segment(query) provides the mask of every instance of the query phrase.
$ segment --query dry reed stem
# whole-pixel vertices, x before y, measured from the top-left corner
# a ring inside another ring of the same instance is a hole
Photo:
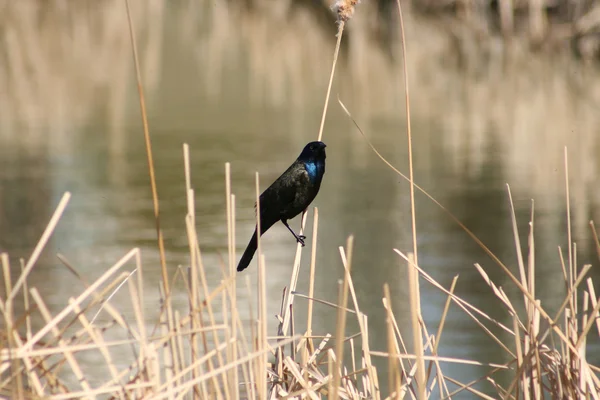
[[[510,189],[510,185],[506,184],[507,191],[510,208],[510,213],[514,239],[520,276],[522,287],[529,288],[528,280],[526,275],[524,262],[521,247],[520,237],[518,231],[515,208]],[[530,304],[526,296],[524,296],[524,302],[527,313],[530,314],[533,308],[528,304]]]
[[[177,349],[169,346],[164,346],[162,350],[164,359],[169,359],[169,358],[177,360],[178,354]],[[177,373],[178,368],[176,367],[177,363],[165,366],[165,380],[172,380],[174,375]],[[168,395],[169,400],[175,400],[174,394],[175,396],[174,389],[177,382],[173,382],[173,383],[167,386],[166,391]],[[163,335],[168,336],[168,325],[164,322],[160,324],[160,328]],[[155,377],[154,384],[155,384],[150,393],[155,392],[160,385],[160,381],[157,382]],[[144,374],[149,375],[148,369],[146,369]],[[165,320],[164,319],[164,314],[161,314],[161,319]],[[144,360],[140,353],[140,360]],[[152,380],[149,376],[145,379]],[[176,315],[174,316],[175,320],[173,321],[177,321]],[[176,344],[177,342],[177,338],[175,338]],[[175,331],[178,329],[175,327]]]
[[[23,291],[24,311],[26,315],[26,321],[25,319],[26,327],[26,337],[28,341],[32,336],[31,311],[29,297],[29,288],[26,279],[23,285]],[[37,385],[34,386],[38,393],[40,393],[39,379],[35,373],[33,373]],[[18,376],[17,379],[17,387],[20,387],[22,381],[22,377]],[[25,269],[24,261],[21,258],[21,273],[23,273]],[[6,257],[6,264],[8,267],[8,258],[7,254],[2,254],[4,265],[4,257]]]
[[[57,207],[45,229],[26,265],[24,270],[19,277],[8,294],[7,301],[11,301],[15,298],[17,293],[21,288],[38,259],[41,253],[51,236],[67,205],[71,196],[70,192],[65,192],[62,197]]]
[[[409,86],[407,60],[406,39],[402,9],[401,5],[399,0],[396,0],[400,26],[403,61],[403,69],[404,83],[407,126],[407,138],[409,173],[410,194],[411,214],[411,221],[413,244],[413,252],[416,264],[418,265],[418,252],[416,226],[416,216],[414,192],[415,185],[414,182],[413,159],[412,145],[411,122],[410,103]]]
[[[232,278],[236,276],[235,265],[236,258],[235,245],[235,201],[231,189],[231,172],[230,163],[225,163],[226,194],[227,227],[228,235],[228,248],[229,274]],[[232,337],[237,338],[237,290],[236,279],[232,279],[230,285],[228,285],[228,293],[231,303],[231,333]],[[237,369],[233,369],[230,374],[229,378],[230,386],[230,393],[233,393],[233,400],[239,400],[239,377]],[[238,341],[231,342],[231,347],[228,351],[228,363],[236,362],[238,354]]]
[[[570,196],[569,184],[568,153],[566,145],[564,148],[564,156],[565,178],[565,190],[566,202],[567,224],[567,233],[568,247],[569,261],[570,281],[572,281],[573,277],[573,260],[572,237],[571,225]],[[576,300],[575,298],[574,305],[574,310],[575,308]]]
[[[392,398],[400,398],[401,385],[399,369],[397,367],[399,361],[398,354],[398,346],[392,321],[391,297],[389,287],[387,283],[384,286],[384,298],[387,304],[386,308],[387,312],[386,324],[387,326],[387,337],[388,353],[391,357],[388,357],[388,381],[390,396]]]
[[[600,241],[596,230],[595,225],[593,221],[590,221],[589,223],[592,231],[595,245],[597,255],[600,260]]]
[[[322,117],[320,124],[318,136],[317,140],[322,142],[323,132],[324,126],[327,113],[329,100],[337,61],[341,42],[342,37],[345,24],[344,22],[340,22],[338,26],[337,40],[336,45],[334,52],[334,56],[328,86],[323,110]]]
[[[561,246],[558,246],[558,250],[562,273],[563,273],[563,278],[565,285],[565,289],[570,292],[569,283],[569,279],[566,266],[564,259],[562,248]]]
[[[408,350],[401,334],[400,330],[393,312],[389,314],[391,318],[391,322],[398,340],[396,351],[399,354],[404,353],[408,353]],[[407,372],[403,362],[401,360],[400,364],[403,376],[408,376],[409,374]],[[382,300],[385,309],[391,308],[391,304],[387,301],[385,297]],[[408,361],[409,369],[413,368],[412,362]]]
[[[593,282],[591,278],[588,278],[586,281],[588,287],[588,291],[590,296],[591,304],[592,302],[592,307],[595,307],[597,302],[597,298],[595,293],[595,289],[593,285]],[[596,324],[598,333],[600,336],[600,319],[598,319],[597,321],[596,319]]]
[[[532,198],[531,203],[531,210],[529,226],[530,227],[528,239],[528,246],[529,250],[528,261],[528,273],[529,285],[528,289],[531,294],[535,297],[535,250],[534,227],[534,201]],[[535,307],[530,307],[529,310],[530,314],[535,312]]]
[[[435,336],[435,343],[432,349],[432,354],[437,357],[438,353],[438,350],[445,323],[448,313],[449,308],[452,301],[452,296],[459,276],[455,276],[452,281],[449,291],[450,295],[448,295],[440,320],[437,332]],[[444,389],[448,395],[449,391],[445,381],[445,377],[442,373],[439,363],[436,360],[436,367],[438,372],[437,376],[438,380],[438,385],[442,394],[442,389]],[[429,380],[431,373],[431,363],[427,373],[426,381],[430,381]]]
[[[591,329],[593,325],[597,320],[597,317],[600,311],[600,302],[597,303],[591,313],[595,317],[588,319],[580,333],[579,337],[575,346],[576,348],[584,350],[583,344],[587,335]],[[585,312],[583,316],[586,316]]]
[[[4,277],[4,290],[7,301],[6,300],[7,304],[9,300],[9,296],[12,291],[12,285],[10,271],[10,261],[7,253],[0,253],[0,260],[2,264],[2,269]],[[23,268],[21,272],[23,274]],[[2,304],[6,304],[3,301]]]
[[[341,377],[341,370],[343,366],[344,352],[344,340],[346,324],[346,306],[348,297],[349,285],[349,281],[348,277],[350,274],[352,263],[353,240],[353,236],[349,236],[347,240],[346,249],[346,262],[344,265],[345,272],[341,292],[340,302],[338,302],[339,307],[337,312],[336,337],[335,349],[336,353],[336,360],[332,382],[333,387],[332,398],[337,398]]]
[[[486,367],[495,368],[505,370],[509,370],[510,368],[507,364],[488,363],[472,360],[449,357],[428,355],[423,355],[422,359],[426,361],[433,361],[444,362],[454,364],[468,365]],[[400,359],[411,360],[417,360],[418,356],[415,354],[397,354],[396,357]],[[375,351],[371,351],[370,354],[374,356],[387,358],[391,356],[389,352]]]
[[[135,285],[132,281],[129,281],[129,288],[132,307],[137,324],[139,336],[139,340],[138,342],[140,349],[139,359],[142,360],[156,358],[155,352],[150,344],[148,343],[145,320],[143,312],[143,301]],[[167,369],[167,376],[172,376],[173,373],[172,368],[176,369],[175,364],[177,359],[175,355],[170,352],[175,346],[172,347],[164,346],[165,355],[165,359],[170,359],[172,363],[170,368]],[[147,378],[149,381],[153,381],[153,375],[157,380],[160,374],[158,369],[153,370],[146,368],[144,372],[147,374]],[[173,337],[170,343],[176,343]],[[166,325],[162,324],[161,325],[164,329]],[[155,381],[155,390],[157,385]]]
[[[185,189],[187,210],[186,219],[186,228],[190,257],[189,285],[190,315],[194,315],[199,308],[199,301],[198,296],[199,292],[198,271],[198,263],[196,257],[196,252],[194,251],[195,243],[195,234],[191,232],[195,231],[195,195],[191,185],[191,173],[189,149],[189,145],[185,142],[183,146]],[[191,363],[194,364],[199,350],[196,335],[192,334],[190,338],[191,345],[190,350]],[[191,317],[189,322],[191,331],[197,329],[201,324],[197,317]],[[192,377],[197,378],[202,372],[200,366],[192,371]],[[202,394],[207,396],[207,389],[204,383],[201,386]],[[205,351],[207,350],[206,336],[202,334],[202,339]]]
[[[283,311],[283,322],[280,328],[280,335],[285,336],[289,327],[291,316],[289,312],[290,307],[293,305],[294,295],[296,288],[298,278],[301,259],[302,244],[298,242],[297,245],[291,277],[288,293]],[[304,232],[307,217],[307,213],[303,212],[301,218],[301,226],[299,234],[301,236]]]
[[[128,391],[132,393],[137,389],[145,389],[151,387],[152,383],[135,383],[133,384],[117,385],[101,388],[94,389],[87,391],[79,391],[71,392],[63,394],[53,394],[51,397],[52,400],[64,400],[75,399],[88,398],[100,395],[113,393],[122,390]]]
[[[370,357],[370,349],[368,337],[368,331],[367,316],[360,312],[359,306],[356,295],[346,256],[341,247],[340,249],[340,253],[345,271],[345,276],[348,281],[350,291],[361,334],[361,342],[362,346],[363,360],[366,360],[370,386],[371,393],[377,400],[380,395],[378,388],[375,374]],[[347,310],[347,312],[351,312],[351,310]]]
[[[132,52],[136,76],[137,85],[142,119],[144,135],[152,195],[159,251],[163,284],[167,298],[169,294],[169,285],[164,246],[164,242],[162,232],[160,228],[159,207],[159,203],[155,175],[151,141],[149,131],[141,74],[138,57],[136,39],[129,4],[129,0],[125,0],[129,30],[132,48]]]
[[[356,358],[354,342],[354,338],[351,338],[349,342],[350,343],[351,353],[352,371],[357,371],[356,362]]]
[[[297,297],[303,298],[313,302],[325,305],[332,308],[339,309],[340,307],[339,305],[325,300],[313,297],[310,297],[296,291],[294,294]],[[355,314],[356,313],[353,309],[346,308],[345,311],[349,313]],[[314,338],[314,335],[310,336]]]
[[[255,376],[257,380],[258,397],[265,400],[267,396],[267,384],[266,377],[264,373],[267,369],[267,352],[269,348],[267,340],[267,308],[265,259],[262,253],[261,239],[261,235],[257,235],[258,276],[258,305],[259,309],[258,318],[258,336],[255,342],[258,344],[257,351],[262,355],[256,358],[257,362]],[[255,180],[256,208],[256,228],[257,232],[261,232],[260,210],[260,196],[259,175],[256,171]]]
[[[412,265],[416,265],[416,261],[411,253],[409,253],[408,277],[409,287],[409,294],[411,322],[413,338],[414,354],[416,354],[416,358],[417,388],[419,399],[425,399],[426,393],[425,370],[422,337],[420,321],[421,319],[420,300],[418,274],[416,269]]]
[[[312,336],[313,305],[314,288],[316,265],[317,236],[318,234],[318,208],[315,206],[313,213],[313,227],[312,242],[311,255],[309,279],[309,287],[307,309],[307,327],[306,336],[308,337]],[[303,362],[305,366],[307,364],[308,352],[314,351],[314,345],[312,339],[308,339],[305,347],[305,351],[303,354]]]
[[[328,376],[332,376],[328,386],[328,394],[333,398],[338,398],[338,387],[340,378],[339,377],[340,373],[341,373],[337,367],[339,366],[335,353],[333,349],[329,348],[326,352],[328,364]],[[339,279],[337,282],[338,288],[337,304],[341,307],[342,303],[344,287],[343,280]],[[339,335],[336,334],[334,346],[334,349],[338,349],[337,343],[338,341]],[[340,330],[337,326],[339,323],[339,310],[338,313],[338,317],[336,321],[336,331]],[[337,381],[337,386],[336,383],[336,379]]]
[[[5,252],[2,255],[2,264],[5,283],[5,291],[7,295],[7,299],[2,308],[5,319],[5,328],[8,348],[11,350],[15,347],[17,338],[13,336],[13,331],[16,335],[17,331],[14,327],[14,317],[13,302],[9,295],[13,292],[10,271],[10,266],[8,256]],[[11,395],[19,398],[24,395],[24,390],[22,378],[19,365],[19,360],[13,356],[11,351],[10,363],[9,364],[11,371],[11,376],[15,377],[16,383],[12,386]],[[22,275],[26,271],[22,268]],[[0,368],[0,373],[3,372]]]
[[[524,361],[523,358],[523,353],[521,345],[521,341],[518,317],[513,313],[513,324],[515,333],[514,338],[517,358],[517,370],[522,370]],[[528,382],[526,378],[523,374],[516,374],[514,381],[515,384],[520,381],[522,386],[525,400],[529,400],[529,393],[527,389],[528,385]]]
[[[435,354],[437,354],[438,347],[440,342],[449,308],[450,304],[452,300],[452,296],[454,295],[454,290],[458,279],[458,275],[453,278],[449,291],[448,289],[449,294],[446,300],[446,302],[440,319],[440,323],[435,337],[437,338],[433,352]]]

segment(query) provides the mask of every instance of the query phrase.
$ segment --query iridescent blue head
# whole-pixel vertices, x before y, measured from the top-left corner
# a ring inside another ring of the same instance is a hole
[[[308,161],[324,161],[326,157],[325,150],[326,145],[322,142],[318,141],[314,141],[309,143],[306,145],[298,158],[299,160],[307,162]]]
[[[314,183],[320,182],[325,171],[325,162],[326,156],[325,149],[326,145],[322,142],[318,141],[314,141],[307,144],[298,158],[299,161],[303,162],[311,180]]]

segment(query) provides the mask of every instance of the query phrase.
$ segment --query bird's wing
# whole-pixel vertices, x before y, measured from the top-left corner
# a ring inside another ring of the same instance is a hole
[[[299,162],[295,162],[270,186],[261,194],[260,201],[261,215],[265,216],[270,215],[278,219],[280,214],[285,211],[288,205],[292,204],[296,198],[298,191],[303,187],[309,184],[310,180],[307,171],[303,164]]]

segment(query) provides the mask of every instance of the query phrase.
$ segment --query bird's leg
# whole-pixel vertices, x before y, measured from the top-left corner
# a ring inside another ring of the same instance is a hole
[[[301,222],[304,218],[306,212],[307,212],[306,208],[303,212],[302,210],[301,218]],[[305,235],[299,235],[300,239],[302,239],[302,243],[304,243],[303,240],[307,238],[306,237]]]
[[[305,246],[304,239],[307,237],[303,235],[297,235],[288,224],[287,220],[282,219],[281,221],[293,235],[300,244],[304,247]]]

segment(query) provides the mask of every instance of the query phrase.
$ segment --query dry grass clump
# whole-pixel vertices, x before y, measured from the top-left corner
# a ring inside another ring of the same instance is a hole
[[[313,288],[318,275],[315,262],[318,239],[318,213],[315,208],[308,294],[295,292],[303,248],[298,244],[290,285],[284,292],[277,331],[268,336],[266,308],[267,297],[264,256],[259,255],[259,275],[255,286],[234,271],[235,196],[231,192],[227,167],[229,251],[221,282],[207,282],[194,221],[194,190],[190,187],[189,158],[185,149],[188,212],[185,217],[191,264],[170,280],[184,279],[189,309],[176,309],[160,285],[161,311],[158,322],[144,316],[143,293],[151,289],[144,286],[140,249],[132,249],[90,285],[82,279],[82,294],[69,300],[62,310],[53,316],[37,288],[28,285],[29,276],[68,203],[71,194],[66,193],[30,258],[21,262],[22,274],[12,282],[8,254],[1,254],[4,282],[0,308],[2,317],[0,394],[14,398],[165,398],[351,398],[448,398],[468,392],[478,397],[493,398],[476,386],[485,381],[492,384],[500,398],[599,398],[598,367],[587,363],[586,343],[589,335],[600,335],[599,306],[593,281],[587,277],[591,265],[577,266],[573,246],[560,253],[567,295],[558,311],[551,316],[536,297],[534,221],[532,208],[527,255],[522,255],[513,212],[518,276],[506,272],[522,294],[523,304],[506,296],[506,290],[493,282],[480,264],[474,264],[485,282],[498,298],[498,304],[514,321],[508,327],[454,294],[457,276],[449,289],[443,287],[401,250],[394,250],[408,266],[413,337],[419,340],[409,349],[398,325],[387,285],[382,290],[382,304],[387,314],[387,344],[371,348],[368,319],[359,306],[351,274],[353,239],[339,249],[341,260],[338,303],[333,304],[314,298]],[[508,362],[493,364],[445,357],[438,351],[450,305],[458,307],[504,350]],[[424,280],[448,295],[438,327],[426,327],[421,313],[420,284]],[[321,332],[311,323],[314,307],[336,307],[338,315],[336,332]],[[454,363],[489,367],[489,373],[461,383],[445,375]],[[256,294],[258,302],[250,312],[250,323],[243,324],[235,294],[240,283]],[[306,331],[297,333],[294,309],[308,306]],[[88,376],[84,360],[95,360],[105,368],[104,376]],[[347,337],[346,319],[355,317],[361,330]],[[110,298],[116,290],[128,293],[129,304],[115,303]],[[373,365],[375,356],[387,359],[387,371],[381,371]],[[113,331],[127,332],[129,339],[109,340]],[[499,373],[512,375],[511,383],[497,377]],[[127,358],[127,363],[115,362],[115,353]],[[105,317],[102,325],[94,321],[99,311]],[[512,342],[500,339],[498,332],[512,336]],[[23,312],[16,312],[15,302],[22,301]],[[59,258],[65,267],[74,271],[63,256]],[[297,306],[295,297],[308,299]],[[133,317],[127,317],[126,309],[133,309]],[[42,321],[39,328],[33,328],[35,321]],[[600,244],[593,230],[598,249]]]

